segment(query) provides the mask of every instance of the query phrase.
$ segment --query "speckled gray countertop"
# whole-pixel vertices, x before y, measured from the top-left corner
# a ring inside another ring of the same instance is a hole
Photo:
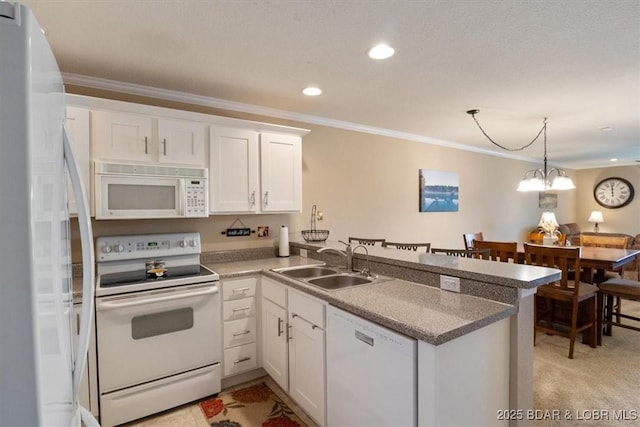
[[[213,262],[205,265],[220,274],[222,279],[261,273],[280,282],[324,300],[333,305],[406,335],[434,345],[439,345],[497,321],[509,317],[517,312],[514,306],[472,296],[445,291],[432,287],[402,280],[393,279],[380,283],[361,285],[334,291],[326,291],[270,270],[281,268],[313,264],[321,264],[317,260],[295,256],[287,258],[276,258],[219,263]]]
[[[527,289],[533,289],[561,278],[561,271],[557,269],[520,264],[497,262],[484,260],[427,253],[423,251],[410,251],[387,248],[367,246],[370,262],[378,262],[440,274],[450,275],[466,279],[481,281],[514,288]],[[302,241],[293,241],[289,244],[293,247],[314,250],[323,247],[329,247],[344,249],[344,245],[337,241],[329,241],[317,243],[309,243]],[[364,250],[359,249],[353,254],[354,258],[365,259]]]

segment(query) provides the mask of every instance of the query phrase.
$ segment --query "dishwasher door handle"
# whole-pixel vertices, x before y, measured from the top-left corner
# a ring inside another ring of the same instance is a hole
[[[361,332],[356,330],[355,333],[355,337],[359,340],[373,347],[374,345],[374,341],[373,337],[367,335]]]

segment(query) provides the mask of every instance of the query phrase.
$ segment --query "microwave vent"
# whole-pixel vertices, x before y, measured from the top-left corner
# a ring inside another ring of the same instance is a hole
[[[96,162],[96,173],[103,174],[125,175],[138,176],[153,176],[174,177],[197,178],[207,178],[207,169],[151,165],[132,164],[110,163]]]

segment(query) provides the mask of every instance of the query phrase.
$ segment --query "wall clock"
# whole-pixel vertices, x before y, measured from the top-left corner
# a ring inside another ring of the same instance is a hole
[[[606,208],[612,208],[610,209],[620,208],[630,203],[634,197],[634,187],[628,180],[618,177],[612,177],[601,180],[595,187],[593,193],[595,201],[600,205]]]

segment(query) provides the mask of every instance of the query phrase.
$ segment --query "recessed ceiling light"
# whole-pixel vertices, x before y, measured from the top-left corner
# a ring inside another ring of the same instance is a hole
[[[322,90],[316,87],[307,87],[302,90],[302,92],[303,94],[309,96],[317,96],[321,94],[322,92]]]
[[[608,160],[610,160],[610,162],[615,162],[619,160],[616,158],[612,158]]]
[[[612,128],[608,126],[603,126],[605,127],[602,127],[599,129],[605,132],[613,130],[612,129]]]
[[[394,55],[395,51],[392,47],[384,43],[380,43],[369,50],[368,53],[369,57],[373,59],[386,59]]]

